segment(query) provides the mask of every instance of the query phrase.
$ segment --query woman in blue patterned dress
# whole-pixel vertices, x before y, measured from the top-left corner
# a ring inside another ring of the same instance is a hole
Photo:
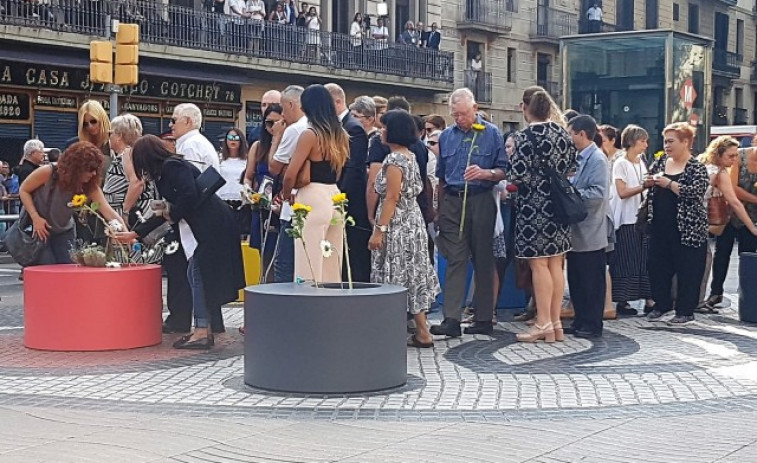
[[[407,288],[408,312],[413,315],[418,331],[408,342],[408,346],[428,348],[433,346],[433,338],[427,325],[426,311],[430,308],[440,290],[438,279],[428,256],[428,239],[424,220],[416,199],[422,191],[424,186],[416,159],[409,149],[417,140],[414,121],[408,112],[393,109],[382,116],[381,121],[384,127],[381,132],[381,141],[390,147],[391,152],[384,161],[375,183],[375,189],[380,197],[373,233],[369,241],[369,247],[372,251],[371,282],[400,285]]]

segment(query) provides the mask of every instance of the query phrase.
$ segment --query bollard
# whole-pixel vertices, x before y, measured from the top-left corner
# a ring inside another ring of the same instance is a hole
[[[739,254],[739,320],[746,322],[757,323],[757,285],[754,284],[757,282],[757,253],[743,253]]]

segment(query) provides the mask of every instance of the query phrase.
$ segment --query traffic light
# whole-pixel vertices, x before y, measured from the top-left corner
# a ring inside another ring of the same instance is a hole
[[[116,55],[115,84],[122,85],[134,85],[138,84],[139,29],[139,25],[135,24],[120,24],[116,36]]]
[[[110,41],[92,41],[90,44],[90,81],[97,83],[112,83],[113,79],[112,48]]]

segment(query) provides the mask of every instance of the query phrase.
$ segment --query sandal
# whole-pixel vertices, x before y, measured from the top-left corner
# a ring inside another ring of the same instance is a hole
[[[434,345],[433,341],[428,343],[423,343],[418,340],[416,336],[417,335],[413,335],[408,339],[407,344],[408,347],[425,348],[432,348]]]

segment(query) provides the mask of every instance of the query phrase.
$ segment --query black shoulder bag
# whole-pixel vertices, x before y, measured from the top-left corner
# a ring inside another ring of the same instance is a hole
[[[547,163],[542,161],[539,168],[543,173],[550,185],[550,197],[552,204],[553,214],[555,222],[565,225],[569,225],[578,223],[584,220],[588,216],[588,212],[579,192],[566,178],[551,167]],[[530,128],[525,131],[529,140],[532,145],[535,163],[542,156],[533,133]]]

